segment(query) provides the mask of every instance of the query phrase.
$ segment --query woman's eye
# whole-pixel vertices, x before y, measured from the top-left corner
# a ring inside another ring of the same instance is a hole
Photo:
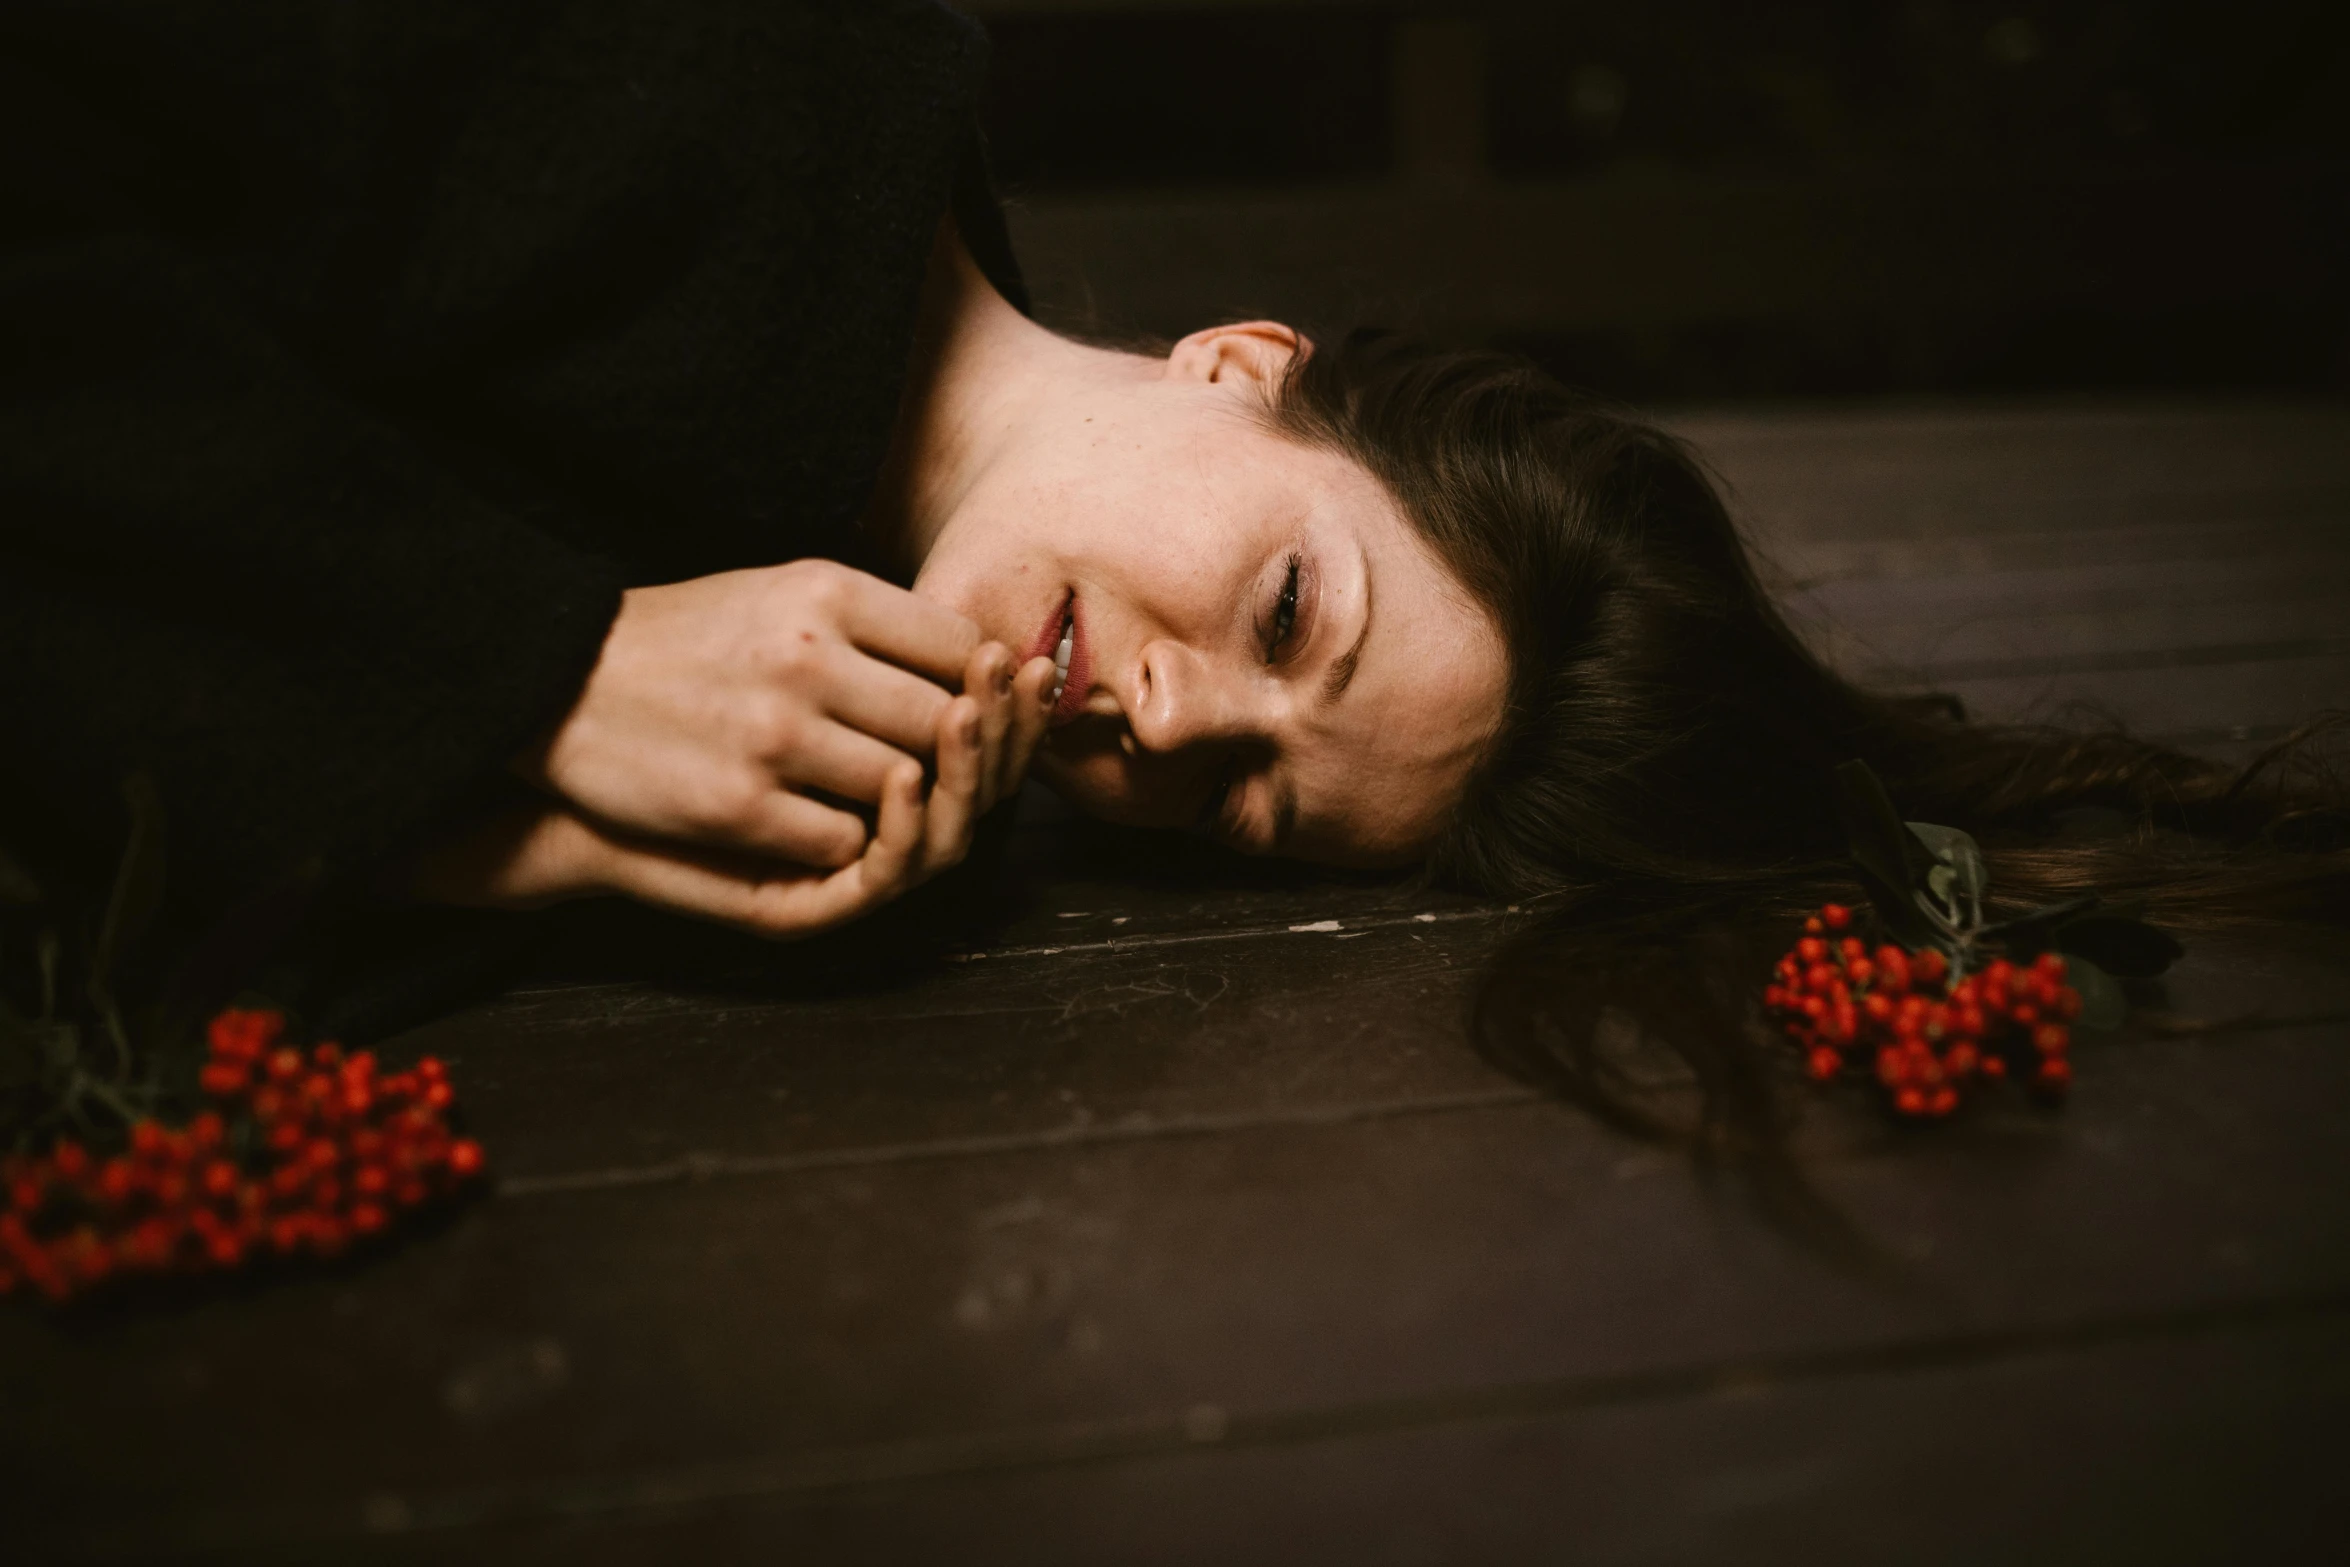
[[[1274,604],[1266,644],[1266,662],[1271,663],[1294,629],[1298,607],[1301,566],[1301,557],[1292,554],[1287,561],[1284,582]]]

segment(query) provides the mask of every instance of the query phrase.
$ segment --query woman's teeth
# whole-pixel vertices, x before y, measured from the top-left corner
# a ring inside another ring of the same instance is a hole
[[[1051,697],[1052,704],[1057,705],[1065,688],[1072,653],[1074,632],[1074,615],[1065,619],[1062,633],[1054,654],[1055,674]]]

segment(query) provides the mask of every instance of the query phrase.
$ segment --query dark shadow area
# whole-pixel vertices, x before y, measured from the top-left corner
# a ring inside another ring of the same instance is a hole
[[[2317,0],[1829,3],[1760,7],[1702,0],[1625,8],[1489,2],[1439,8],[1028,6],[979,0],[997,49],[987,125],[1045,317],[1096,331],[1177,334],[1216,319],[1266,311],[1342,328],[1355,316],[1523,349],[1567,379],[1615,395],[1647,399],[2162,389],[2341,391],[2350,379],[2350,12]]]

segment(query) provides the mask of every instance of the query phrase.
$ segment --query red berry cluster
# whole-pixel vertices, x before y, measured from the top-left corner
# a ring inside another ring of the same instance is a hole
[[[454,1098],[443,1064],[428,1055],[408,1071],[382,1074],[372,1053],[322,1043],[306,1053],[283,1041],[284,1019],[276,1012],[231,1009],[213,1019],[199,1085],[215,1105],[175,1130],[148,1119],[134,1123],[124,1152],[101,1160],[79,1142],[62,1137],[49,1155],[0,1162],[0,1296],[24,1281],[58,1302],[119,1276],[228,1270],[262,1254],[331,1256],[386,1229],[396,1211],[418,1207],[480,1174],[485,1159],[479,1143],[452,1135],[445,1118]]]
[[[1872,950],[1851,930],[1852,910],[1832,903],[1805,922],[1805,934],[1777,964],[1763,1003],[1802,1049],[1812,1078],[1826,1082],[1873,1055],[1875,1076],[1901,1115],[1943,1117],[1958,1107],[1961,1087],[1978,1077],[2022,1079],[2046,1092],[2061,1093],[2070,1082],[2068,1022],[2081,1010],[2079,994],[2066,984],[2063,957],[2047,952],[2026,966],[1999,959],[1954,981],[1944,954],[1931,948],[1914,952],[1886,943]]]

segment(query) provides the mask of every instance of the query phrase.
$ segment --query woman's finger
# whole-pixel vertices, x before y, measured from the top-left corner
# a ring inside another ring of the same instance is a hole
[[[829,869],[852,864],[864,850],[868,837],[866,823],[858,816],[775,785],[772,780],[753,774],[745,779],[739,797],[709,810],[707,819],[684,837],[720,848],[740,848],[804,866]]]
[[[946,687],[851,648],[836,644],[824,654],[821,699],[825,711],[841,722],[917,758],[928,758],[935,740],[940,714],[954,693]],[[950,682],[962,680],[968,658],[945,678]]]
[[[998,643],[986,643],[974,652],[965,672],[965,693],[977,700],[979,709],[978,771],[973,785],[976,810],[983,815],[997,799],[1001,760],[1011,722],[1011,691],[1015,669],[1009,650]]]
[[[912,884],[922,840],[924,809],[924,779],[920,768],[910,762],[893,774],[885,789],[872,838],[859,862],[835,874],[840,878],[854,878],[854,891],[861,896],[857,912],[888,900]]]
[[[957,863],[967,854],[975,820],[984,810],[981,795],[986,758],[984,752],[984,728],[968,697],[958,699],[942,726],[938,743],[939,769],[924,815],[921,867],[925,876]]]
[[[997,786],[997,799],[1016,793],[1050,724],[1057,673],[1050,658],[1031,659],[1016,675],[1011,703],[1012,725],[1006,739]]]
[[[842,630],[854,644],[872,654],[938,682],[949,682],[959,677],[974,647],[982,640],[975,625],[959,613],[878,578],[860,573],[843,573]]]
[[[600,883],[605,888],[678,913],[725,923],[777,940],[812,935],[870,911],[904,890],[921,835],[922,771],[907,758],[886,782],[877,826],[864,851],[853,863],[829,873],[731,856],[698,854],[666,845],[604,836]]]
[[[842,799],[878,806],[888,777],[900,762],[908,760],[910,753],[832,718],[819,716],[802,724],[792,743],[773,759],[777,782],[792,788],[820,790]],[[862,849],[862,834],[856,848]]]

